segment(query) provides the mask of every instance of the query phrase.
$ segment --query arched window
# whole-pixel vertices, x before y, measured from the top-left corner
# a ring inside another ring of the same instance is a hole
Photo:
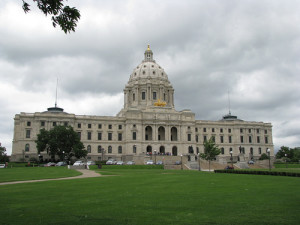
[[[102,152],[102,148],[100,144],[98,147],[98,153],[101,153]]]
[[[118,154],[122,154],[122,146],[119,146],[118,149]]]
[[[152,127],[151,126],[147,126],[145,129],[145,140],[152,140]]]
[[[112,153],[112,146],[108,146],[108,153]]]
[[[173,146],[172,150],[172,154],[173,156],[177,156],[178,152],[177,151],[177,147],[175,146]]]
[[[29,152],[30,148],[30,146],[31,145],[27,144],[25,146],[25,151],[28,152]]]
[[[171,130],[171,141],[177,141],[177,128],[176,127],[172,127]]]
[[[159,149],[160,154],[165,154],[165,147],[164,146],[160,146],[160,151]]]
[[[136,145],[134,145],[133,148],[133,153],[136,154]]]
[[[149,144],[149,147],[148,145],[146,151],[148,155],[150,152],[152,155],[152,148]]]
[[[158,140],[165,140],[165,128],[161,126],[158,128]]]
[[[91,153],[91,146],[89,144],[87,147],[87,152],[90,153]]]

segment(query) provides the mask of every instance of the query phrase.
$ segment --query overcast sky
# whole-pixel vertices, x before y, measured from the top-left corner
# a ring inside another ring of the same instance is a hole
[[[300,1],[276,0],[265,1],[261,0],[238,1],[188,0],[138,0],[134,1],[118,0],[70,0],[66,3],[80,10],[81,18],[75,33],[66,34],[58,28],[53,28],[50,17],[45,17],[40,11],[33,7],[31,12],[27,14],[23,13],[21,0],[1,0],[0,5],[0,133],[0,141],[10,155],[13,141],[14,115],[23,112],[41,112],[54,105],[56,84],[58,77],[58,106],[64,108],[65,112],[83,115],[103,115],[112,116],[117,114],[123,106],[123,90],[133,69],[144,59],[144,52],[149,44],[154,54],[154,58],[158,64],[164,68],[175,90],[175,106],[176,110],[191,109],[199,120],[218,120],[228,113],[228,91],[230,97],[231,113],[244,120],[270,122],[273,126],[273,140],[276,151],[282,145],[290,147],[300,146],[300,5]],[[27,3],[34,5],[33,1]]]

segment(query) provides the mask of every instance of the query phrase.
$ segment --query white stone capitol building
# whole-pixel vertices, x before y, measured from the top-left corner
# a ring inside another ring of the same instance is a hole
[[[111,158],[125,160],[142,159],[148,155],[154,154],[175,156],[182,155],[193,155],[204,151],[202,142],[212,136],[222,152],[218,157],[218,161],[230,161],[230,150],[235,161],[242,151],[246,159],[258,159],[262,153],[266,153],[266,149],[271,149],[271,156],[274,156],[271,124],[262,122],[249,122],[241,120],[229,113],[218,121],[195,120],[195,114],[189,110],[176,111],[174,104],[174,90],[164,69],[155,62],[152,50],[148,47],[144,54],[144,60],[134,69],[124,90],[124,108],[115,116],[95,116],[77,115],[64,112],[62,108],[53,107],[44,112],[16,114],[14,120],[14,133],[12,155],[12,161],[23,159],[27,160],[33,157],[37,157],[37,151],[35,141],[40,129],[44,128],[48,130],[58,125],[71,125],[80,136],[83,143],[88,152],[88,159],[99,160]],[[44,152],[43,159],[48,157]]]

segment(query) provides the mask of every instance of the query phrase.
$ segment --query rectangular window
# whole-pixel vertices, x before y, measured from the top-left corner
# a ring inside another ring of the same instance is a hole
[[[79,138],[81,141],[81,132],[77,132]]]
[[[156,92],[153,92],[153,100],[156,100]]]
[[[188,134],[188,141],[191,141],[191,134]]]
[[[260,136],[257,136],[257,143],[260,143]]]
[[[41,126],[45,126],[45,121],[41,121]]]
[[[132,139],[135,140],[136,140],[136,132],[133,132],[132,135]]]
[[[203,137],[204,142],[205,141],[207,141],[207,136],[205,134]]]
[[[229,143],[232,143],[232,136],[229,136]]]
[[[92,136],[91,132],[88,132],[87,135],[87,139],[90,140],[91,140],[91,134]]]
[[[142,100],[145,100],[146,96],[145,98],[146,93],[144,92],[142,92]]]
[[[248,129],[248,132],[251,133],[251,129]]]
[[[220,133],[223,133],[223,128],[220,128]]]
[[[122,133],[118,133],[118,141],[122,141]]]
[[[203,132],[206,132],[206,128],[203,128]]]
[[[196,142],[198,142],[198,135],[195,136]]]
[[[55,122],[53,122],[53,126],[56,126],[58,124]]]
[[[110,123],[108,126],[109,129],[112,129],[112,125]]]
[[[118,149],[118,154],[122,154],[122,147],[120,145]]]
[[[198,128],[195,128],[195,132],[198,132]]]
[[[240,136],[240,142],[243,143],[244,141],[243,136]]]
[[[26,130],[26,138],[30,138],[31,132],[31,130]]]
[[[224,141],[224,137],[222,136],[220,136],[220,142],[223,143]]]
[[[102,124],[98,124],[98,129],[102,129]]]
[[[252,143],[252,138],[253,137],[249,136],[249,143]]]
[[[108,133],[108,140],[110,140],[111,142],[112,138],[112,133]]]
[[[267,130],[265,130],[265,134],[267,134]]]
[[[243,129],[241,127],[240,129],[240,133],[243,133]]]
[[[88,128],[91,129],[92,125],[93,124],[88,124]]]
[[[118,128],[121,129],[122,129],[122,125],[119,125]]]
[[[102,140],[102,133],[100,132],[98,132],[98,140]]]
[[[229,133],[231,133],[231,129],[229,127],[228,132]]]
[[[261,148],[258,149],[259,154],[261,154]]]
[[[215,128],[212,128],[212,132],[215,132]]]
[[[79,128],[81,128],[81,123],[78,123],[77,126]]]
[[[133,93],[133,101],[135,101],[135,93]]]
[[[261,133],[260,132],[260,130],[258,129],[256,129],[257,134]]]
[[[269,137],[265,136],[265,143],[268,144],[268,138]]]
[[[136,146],[134,144],[133,149],[133,153],[136,154]]]
[[[27,126],[31,126],[31,122],[29,120],[27,123]]]

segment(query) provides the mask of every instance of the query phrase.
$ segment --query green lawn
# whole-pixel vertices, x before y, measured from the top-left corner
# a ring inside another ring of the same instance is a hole
[[[18,181],[29,180],[47,179],[54,178],[77,176],[81,174],[81,173],[75,170],[69,170],[65,167],[12,167],[14,168],[10,168],[0,169],[0,182]],[[0,223],[1,225],[1,220]]]
[[[295,164],[297,163],[293,164],[289,163],[287,164],[274,164],[275,168],[289,168],[287,169],[292,168],[299,168],[300,170],[300,164],[299,163]]]
[[[101,172],[102,174],[118,176],[105,176],[94,178],[54,181],[0,186],[0,224],[124,224],[196,224],[220,224],[224,225],[243,224],[273,224],[298,224],[300,220],[300,179],[296,177],[263,176],[231,174],[221,174],[193,171],[182,171],[154,169],[119,169],[115,167],[105,167]]]

